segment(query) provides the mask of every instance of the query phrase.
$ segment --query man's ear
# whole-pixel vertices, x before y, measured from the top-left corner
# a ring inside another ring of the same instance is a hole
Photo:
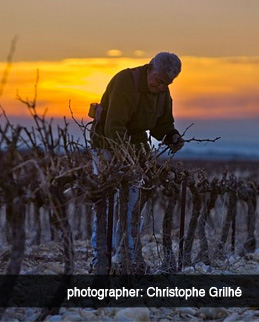
[[[148,71],[152,71],[153,69],[153,65],[154,64],[150,63],[148,65]]]

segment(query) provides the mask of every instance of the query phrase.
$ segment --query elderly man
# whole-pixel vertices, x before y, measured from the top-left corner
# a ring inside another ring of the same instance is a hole
[[[172,101],[168,87],[178,75],[181,70],[181,60],[174,54],[166,52],[161,52],[152,59],[149,64],[134,68],[123,70],[116,74],[109,83],[100,103],[93,106],[94,110],[91,115],[94,119],[90,134],[93,148],[101,148],[105,151],[109,150],[109,139],[116,141],[119,138],[128,141],[138,149],[142,146],[149,150],[148,139],[146,131],[149,130],[151,135],[159,141],[163,140],[174,153],[183,147],[184,142],[181,136],[174,126],[174,119],[172,113]],[[131,220],[134,207],[139,197],[139,190],[133,187],[129,187],[127,219],[129,253],[132,260],[134,260],[134,245],[132,235]],[[94,224],[94,229],[92,239],[95,257],[97,254],[96,249],[96,224]],[[118,246],[120,236],[118,228],[116,235]],[[96,256],[93,261],[96,262]]]
[[[172,101],[168,87],[178,75],[181,70],[181,60],[174,54],[165,52],[161,52],[152,59],[149,64],[135,68],[122,70],[114,76],[108,85],[106,90],[102,97],[100,105],[97,107],[103,109],[100,117],[95,119],[91,131],[91,139],[95,147],[105,147],[105,141],[102,137],[116,140],[119,136],[123,138],[127,137],[138,149],[141,143],[148,148],[146,131],[150,129],[150,135],[160,141],[164,138],[164,143],[168,145],[173,152],[175,152],[183,147],[183,140],[174,126],[174,119],[172,115]]]

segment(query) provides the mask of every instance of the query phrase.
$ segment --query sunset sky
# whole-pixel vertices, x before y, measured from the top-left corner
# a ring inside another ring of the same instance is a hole
[[[17,91],[22,98],[33,98],[36,72],[39,68],[38,101],[39,110],[48,109],[48,115],[58,117],[69,114],[68,104],[70,99],[72,108],[76,116],[81,118],[86,116],[90,102],[98,102],[108,82],[115,73],[124,68],[137,66],[148,62],[158,51],[176,52],[182,60],[183,65],[182,72],[170,88],[174,101],[174,117],[182,119],[259,119],[259,44],[258,40],[259,24],[259,0],[133,0],[129,1],[119,0],[46,0],[42,1],[28,0],[1,0],[0,21],[1,35],[0,58],[0,78],[3,74],[12,39],[17,36],[16,48],[7,82],[0,99],[0,103],[9,115],[24,117],[28,114],[25,106],[16,100]]]
[[[135,66],[146,63],[147,59],[141,59],[121,57],[119,58],[86,58],[44,62],[14,62],[1,100],[1,104],[9,114],[20,116],[26,115],[26,108],[16,98],[17,93],[24,99],[32,99],[34,95],[34,86],[38,67],[39,75],[37,105],[41,113],[48,108],[48,114],[52,116],[70,115],[68,107],[70,99],[73,111],[79,118],[84,117],[91,102],[98,102],[108,82],[114,73],[129,66]],[[197,118],[244,118],[259,117],[259,93],[258,89],[259,81],[259,59],[250,57],[222,58],[212,58],[188,57],[182,56],[183,68],[182,72],[170,87],[171,93],[174,99],[174,117],[188,118],[192,117]],[[5,63],[0,63],[0,70],[5,69]]]

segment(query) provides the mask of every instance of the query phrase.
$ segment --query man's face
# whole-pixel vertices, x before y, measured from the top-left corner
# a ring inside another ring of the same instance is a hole
[[[172,83],[172,80],[169,80],[168,76],[166,74],[159,72],[156,71],[152,69],[148,69],[147,74],[147,82],[148,88],[151,93],[156,93],[165,91],[168,87],[168,85]]]

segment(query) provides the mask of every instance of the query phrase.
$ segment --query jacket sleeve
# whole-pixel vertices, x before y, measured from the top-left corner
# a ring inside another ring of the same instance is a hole
[[[136,98],[134,85],[133,80],[130,74],[126,69],[115,76],[110,83],[107,88],[109,99],[105,124],[104,129],[104,133],[106,137],[115,140],[119,137],[123,138],[123,137],[127,136],[126,130],[127,132],[126,124],[128,123],[132,116],[136,107]]]
[[[166,94],[165,99],[165,104],[163,113],[157,120],[155,127],[150,130],[150,134],[155,138],[160,141],[162,140],[164,136],[171,133],[172,134],[179,134],[179,132],[175,129],[174,124],[174,118],[172,114],[172,99],[170,95],[169,90]]]

